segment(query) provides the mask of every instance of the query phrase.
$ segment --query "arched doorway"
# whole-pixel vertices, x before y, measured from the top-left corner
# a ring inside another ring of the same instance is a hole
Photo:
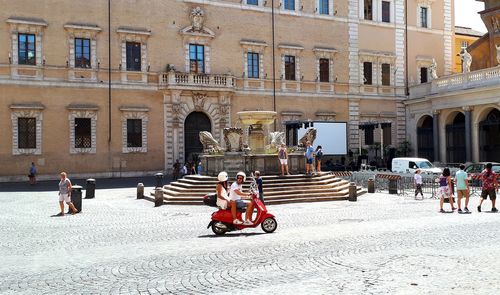
[[[432,162],[434,161],[434,155],[433,132],[433,118],[430,116],[424,116],[421,120],[421,122],[417,128],[417,140],[418,156],[422,158],[426,158]]]
[[[465,117],[463,113],[457,113],[454,118],[451,124],[446,125],[446,144],[447,162],[452,163],[462,163],[466,160],[465,143]]]
[[[211,122],[208,116],[201,112],[192,112],[186,117],[184,125],[184,139],[185,161],[190,161],[197,160],[198,156],[203,150],[203,146],[199,139],[199,131],[207,131],[211,132]]]
[[[500,162],[500,111],[497,109],[492,109],[488,114],[485,120],[479,123],[479,135],[480,141],[479,145],[480,153],[480,161]]]

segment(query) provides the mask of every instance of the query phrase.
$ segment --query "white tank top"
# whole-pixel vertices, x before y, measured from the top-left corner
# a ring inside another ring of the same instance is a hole
[[[222,198],[217,197],[217,203],[216,201],[217,206],[223,209],[226,209],[227,207],[227,201],[224,199],[220,199]],[[227,197],[228,195],[226,190],[222,185],[221,187],[221,195]]]

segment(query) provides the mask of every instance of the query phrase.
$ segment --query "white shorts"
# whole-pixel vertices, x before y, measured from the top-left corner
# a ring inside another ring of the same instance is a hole
[[[69,194],[59,194],[59,201],[62,202],[63,202],[63,201],[67,203],[71,202],[71,200]]]
[[[287,159],[280,159],[281,166],[282,165],[287,165]]]

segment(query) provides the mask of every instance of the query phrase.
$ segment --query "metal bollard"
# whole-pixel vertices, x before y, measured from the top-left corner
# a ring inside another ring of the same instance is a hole
[[[155,188],[155,207],[158,207],[163,205],[163,192],[162,188]]]
[[[87,179],[86,182],[86,190],[85,197],[86,199],[90,199],[95,197],[95,179]]]
[[[164,186],[163,185],[163,173],[157,173],[155,174],[156,182],[156,186],[155,186],[156,188]]]
[[[368,181],[368,186],[367,184],[368,188],[366,189],[368,189],[368,193],[375,193],[375,185],[374,180],[373,178],[369,178]]]
[[[72,187],[71,194],[71,201],[79,213],[82,211],[82,186],[77,185],[73,185]],[[68,210],[68,213],[71,213],[71,210]]]
[[[389,186],[388,191],[389,189],[389,194],[397,194],[398,184],[398,180],[396,179],[390,179],[389,182]]]
[[[348,200],[352,202],[356,202],[357,200],[357,188],[355,183],[353,182],[352,181],[349,185],[349,195]]]
[[[143,199],[144,197],[144,184],[142,183],[138,183],[137,188],[137,199]]]

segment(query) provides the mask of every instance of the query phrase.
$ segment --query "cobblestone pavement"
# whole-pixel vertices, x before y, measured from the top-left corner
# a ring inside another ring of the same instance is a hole
[[[98,189],[95,199],[83,200],[83,213],[74,216],[50,217],[58,211],[56,192],[48,189],[39,191],[35,188],[17,192],[0,192],[0,294],[7,294],[236,294],[388,294],[493,294],[498,292],[500,264],[498,257],[500,215],[486,212],[467,214],[439,214],[437,199],[421,201],[383,194],[367,194],[360,197],[358,202],[330,202],[270,206],[270,211],[277,216],[278,228],[274,234],[264,234],[260,227],[216,237],[207,226],[213,208],[197,206],[163,206],[155,209],[151,202],[135,199],[135,188]],[[478,199],[474,198],[469,207],[475,209]],[[489,200],[482,210],[490,210]]]

